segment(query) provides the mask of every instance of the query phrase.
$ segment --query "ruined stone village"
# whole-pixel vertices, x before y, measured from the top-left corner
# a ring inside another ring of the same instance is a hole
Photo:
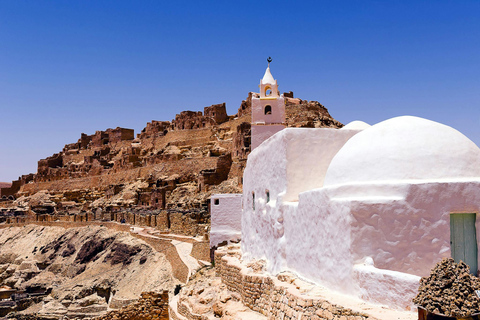
[[[460,132],[443,124],[412,116],[402,116],[371,125],[359,120],[345,125],[333,118],[321,103],[297,98],[292,91],[281,94],[269,64],[259,85],[259,93],[250,92],[235,115],[227,115],[225,103],[208,106],[203,111],[183,111],[171,121],[150,121],[138,135],[131,129],[117,127],[90,135],[82,133],[77,142],[65,145],[62,151],[39,161],[37,173],[25,175],[0,189],[0,316],[10,319],[324,319],[332,320],[391,319],[476,319],[480,309],[475,291],[480,289],[478,277],[478,213],[480,209],[480,149]]]

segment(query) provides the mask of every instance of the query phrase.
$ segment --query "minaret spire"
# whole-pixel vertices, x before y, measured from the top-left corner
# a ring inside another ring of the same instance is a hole
[[[268,69],[271,61],[272,63],[272,58],[269,56],[267,59],[268,65]]]

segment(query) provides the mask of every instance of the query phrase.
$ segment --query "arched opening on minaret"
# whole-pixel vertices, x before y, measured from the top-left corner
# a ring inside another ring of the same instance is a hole
[[[272,113],[272,107],[270,105],[266,105],[264,110],[264,114],[267,115],[273,114]]]
[[[267,86],[265,88],[265,96],[270,96],[272,95],[272,91],[271,87]]]

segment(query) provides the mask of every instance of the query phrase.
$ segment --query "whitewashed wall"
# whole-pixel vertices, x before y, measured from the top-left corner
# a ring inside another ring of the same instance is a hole
[[[281,124],[285,122],[285,105],[284,98],[282,97],[271,99],[263,99],[252,97],[252,121],[254,122],[274,123]],[[265,114],[264,110],[266,105],[272,105],[272,114]]]
[[[480,149],[459,132],[449,127],[430,121],[413,117],[398,117],[368,128],[358,133],[349,130],[319,129],[285,129],[267,140],[250,154],[244,176],[244,196],[246,200],[242,222],[243,235],[242,248],[245,260],[267,258],[267,269],[273,273],[291,270],[304,277],[339,291],[355,295],[371,301],[385,303],[394,307],[409,308],[420,277],[428,274],[430,270],[441,258],[450,256],[450,212],[477,212],[477,237],[479,241],[480,185]],[[252,208],[251,192],[256,194],[255,212]],[[270,201],[266,203],[265,190],[270,190]],[[393,284],[398,290],[388,289]],[[365,261],[371,261],[372,265],[365,265]]]
[[[278,132],[286,128],[285,127],[284,125],[252,125],[251,128],[251,150],[252,150],[256,149],[259,145],[271,137]]]
[[[281,205],[285,200],[297,200],[299,192],[308,189],[321,187],[329,164],[334,155],[348,139],[359,131],[355,130],[342,130],[326,128],[321,129],[293,128],[286,128],[273,136],[256,149],[249,155],[244,175],[244,213],[242,219],[242,245],[245,258],[253,257],[267,259],[272,272],[280,270],[285,266],[286,255],[285,250],[284,224],[285,214],[289,209]],[[267,204],[266,190],[270,192],[270,200]],[[253,191],[255,195],[255,211],[253,207]]]
[[[224,242],[237,241],[241,239],[241,228],[242,206],[242,194],[216,194],[211,196],[210,201],[211,222],[210,239],[210,247],[216,246],[220,243]]]

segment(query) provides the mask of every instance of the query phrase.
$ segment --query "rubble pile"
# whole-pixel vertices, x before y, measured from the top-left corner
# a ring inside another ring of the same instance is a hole
[[[414,303],[432,313],[441,314],[452,317],[465,317],[473,314],[480,313],[480,300],[475,291],[480,289],[480,279],[470,274],[469,266],[461,261],[457,265],[452,258],[445,258],[435,266],[428,277],[423,277],[420,282],[419,293],[413,300]]]
[[[141,299],[134,303],[115,311],[112,311],[103,316],[96,318],[96,320],[145,320],[150,319],[167,320],[169,319],[168,312],[168,291],[164,291],[163,293],[147,292],[141,294]]]

